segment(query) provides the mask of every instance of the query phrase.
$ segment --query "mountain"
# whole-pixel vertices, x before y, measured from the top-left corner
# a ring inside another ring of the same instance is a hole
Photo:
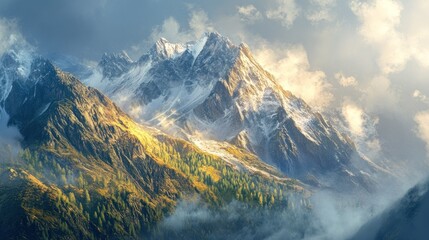
[[[280,86],[271,74],[264,70],[253,57],[249,49],[245,44],[235,45],[228,39],[216,33],[208,33],[198,40],[184,44],[173,44],[162,38],[156,42],[152,48],[137,61],[131,62],[123,53],[108,59],[104,57],[92,76],[83,82],[98,89],[107,95],[136,120],[149,124],[173,135],[190,141],[206,151],[221,156],[229,154],[223,150],[230,148],[237,148],[254,155],[259,159],[277,169],[286,175],[317,187],[326,187],[344,190],[358,188],[370,189],[378,167],[360,156],[350,138],[340,132],[326,119],[320,113],[316,112],[302,100]],[[231,162],[246,166],[240,159],[231,157]],[[110,74],[113,65],[115,75]]]
[[[10,145],[0,146],[0,236],[10,239],[100,239],[137,238],[149,235],[163,218],[174,210],[177,202],[198,196],[208,205],[214,207],[234,201],[241,202],[250,208],[282,209],[287,212],[297,206],[308,207],[308,193],[298,181],[284,177],[274,169],[260,163],[255,163],[254,155],[243,153],[239,149],[229,148],[230,154],[244,159],[249,165],[254,164],[265,171],[250,171],[240,168],[219,157],[202,151],[189,142],[169,136],[155,129],[138,124],[96,89],[85,86],[75,77],[58,69],[48,60],[38,57],[25,55],[15,51],[9,51],[0,58],[0,107],[9,117],[8,126],[17,128],[22,136],[20,152],[16,153]]]
[[[393,239],[400,240],[411,239],[422,240],[427,239],[428,233],[427,224],[427,219],[429,215],[429,181],[425,181],[409,190],[402,198],[381,214],[364,225],[351,239],[361,240],[362,239]]]

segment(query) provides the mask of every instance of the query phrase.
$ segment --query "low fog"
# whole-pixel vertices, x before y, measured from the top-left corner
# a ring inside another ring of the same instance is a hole
[[[11,149],[13,154],[17,154],[20,149],[21,149],[20,142],[22,138],[22,137],[17,127],[8,125],[9,117],[9,116],[3,108],[0,108],[0,148],[6,148],[6,147]]]
[[[376,193],[366,194],[354,194],[346,195],[326,190],[315,190],[309,200],[310,204],[309,208],[296,204],[294,208],[273,209],[265,208],[260,209],[250,207],[242,203],[234,201],[224,206],[220,209],[212,209],[196,197],[191,200],[182,200],[173,213],[162,221],[152,235],[152,239],[187,239],[197,236],[201,236],[205,239],[268,239],[272,240],[293,239],[320,240],[338,240],[351,238],[366,223],[376,217],[406,192],[406,189],[387,185]]]

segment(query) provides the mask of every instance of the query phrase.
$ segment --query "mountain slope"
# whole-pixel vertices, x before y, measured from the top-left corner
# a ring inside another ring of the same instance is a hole
[[[63,72],[41,57],[34,59],[26,74],[18,74],[23,62],[16,54],[10,52],[2,57],[1,72],[6,72],[8,81],[2,82],[2,97],[1,106],[10,117],[9,124],[18,127],[23,138],[22,143],[23,149],[16,158],[6,151],[0,158],[0,171],[6,180],[0,182],[0,194],[3,198],[0,207],[1,215],[16,212],[16,222],[25,223],[31,215],[29,224],[19,224],[6,227],[7,220],[1,217],[0,228],[6,230],[4,234],[33,233],[36,238],[65,238],[75,235],[85,239],[98,238],[117,238],[146,236],[164,216],[173,210],[178,200],[188,198],[198,194],[206,202],[214,206],[237,200],[257,208],[296,205],[306,206],[305,196],[306,192],[298,182],[290,179],[279,178],[239,169],[217,157],[203,152],[188,142],[170,137],[156,130],[136,124],[111,101],[96,90],[85,86],[71,75]],[[35,208],[24,208],[25,204],[38,198],[42,199]],[[25,198],[19,196],[28,191],[33,192]],[[279,174],[271,169],[267,169],[274,175]],[[55,232],[59,224],[62,231]],[[14,205],[14,210],[7,208]],[[74,226],[72,221],[79,221]]]
[[[92,235],[88,233],[99,233],[96,227],[88,222],[84,215],[74,205],[68,204],[64,206],[56,205],[59,194],[58,189],[54,187],[45,185],[36,178],[27,172],[22,170],[9,169],[0,175],[1,182],[0,193],[0,211],[3,215],[0,219],[0,236],[4,239],[40,239],[49,237],[54,237],[58,239],[89,239]],[[62,218],[58,218],[58,211],[68,211],[64,208],[70,208],[76,215],[66,215]]]
[[[419,184],[408,191],[408,193],[392,206],[381,214],[370,221],[361,228],[351,239],[394,239],[398,240],[413,239],[420,240],[427,239],[428,233],[429,233],[427,220],[429,215],[429,181]]]
[[[273,76],[264,70],[255,60],[246,45],[235,46],[226,38],[216,33],[209,33],[198,41],[185,44],[173,44],[161,38],[151,49],[136,62],[130,63],[121,73],[114,76],[103,74],[104,69],[109,69],[110,64],[102,61],[92,77],[84,81],[89,85],[99,89],[109,96],[133,117],[175,135],[192,141],[202,148],[208,145],[222,145],[229,144],[256,155],[265,162],[275,167],[285,174],[314,185],[345,189],[359,187],[370,188],[371,176],[377,171],[375,166],[361,158],[349,138],[338,131],[318,113],[314,112],[306,103],[278,85]],[[213,149],[205,149],[214,153]]]

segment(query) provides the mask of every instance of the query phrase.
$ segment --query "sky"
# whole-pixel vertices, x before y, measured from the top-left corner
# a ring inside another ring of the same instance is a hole
[[[387,159],[417,169],[429,160],[429,30],[426,26],[429,1],[421,0],[257,0],[250,1],[234,0],[199,1],[153,0],[44,0],[36,1],[14,0],[0,0],[0,53],[8,49],[18,39],[23,39],[42,53],[55,53],[73,56],[86,62],[97,62],[104,52],[115,52],[126,50],[132,58],[136,59],[147,50],[158,38],[163,37],[172,42],[185,42],[198,39],[207,31],[216,31],[231,39],[236,44],[243,42],[249,45],[257,60],[278,79],[281,86],[302,98],[317,110],[330,116],[352,136],[361,151],[371,159],[381,163]]]

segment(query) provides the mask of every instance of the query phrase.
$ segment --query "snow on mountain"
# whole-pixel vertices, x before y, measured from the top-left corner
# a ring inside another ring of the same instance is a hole
[[[4,106],[4,102],[12,88],[14,81],[24,81],[27,77],[29,75],[31,64],[33,57],[31,50],[24,48],[17,48],[13,47],[10,49],[0,57],[0,106]]]
[[[151,49],[136,62],[130,62],[129,69],[123,68],[114,76],[105,73],[105,64],[101,64],[85,82],[107,94],[123,109],[136,119],[175,135],[198,143],[203,148],[208,145],[200,143],[207,141],[226,142],[255,154],[261,159],[288,175],[313,184],[330,187],[343,184],[342,188],[350,188],[358,185],[368,187],[370,181],[368,175],[376,170],[359,156],[352,141],[338,131],[320,114],[314,111],[303,100],[284,90],[278,85],[273,76],[262,68],[253,57],[249,49],[245,44],[235,45],[228,39],[217,33],[207,33],[199,40],[184,44],[173,44],[164,39],[157,41]],[[206,149],[213,153],[213,148]]]

